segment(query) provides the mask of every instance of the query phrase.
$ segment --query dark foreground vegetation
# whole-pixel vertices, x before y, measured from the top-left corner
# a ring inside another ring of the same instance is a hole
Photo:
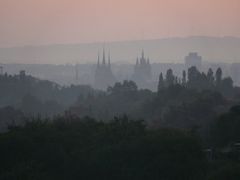
[[[192,67],[187,71],[188,79],[184,70],[182,79],[175,76],[172,70],[168,70],[165,77],[160,73],[157,91],[155,92],[138,88],[135,82],[131,81],[120,82],[108,88],[106,92],[95,90],[88,86],[78,86],[62,87],[52,82],[40,80],[26,75],[23,71],[18,75],[13,76],[5,74],[0,76],[0,180],[66,180],[71,179],[130,180],[220,180],[238,180],[240,176],[240,87],[234,87],[231,78],[223,78],[220,67],[214,74],[210,68],[207,74],[199,72],[196,68]],[[144,121],[136,121],[136,119],[144,119]]]
[[[181,131],[164,129],[154,130],[147,129],[142,121],[129,121],[126,116],[122,118],[117,118],[108,123],[98,122],[89,118],[81,119],[69,119],[61,118],[52,122],[36,121],[27,123],[23,128],[14,128],[9,132],[0,136],[0,148],[1,160],[0,179],[22,179],[26,180],[35,179],[116,179],[181,179],[203,179],[206,172],[206,160],[202,148],[198,139],[190,133]]]
[[[30,121],[26,122],[24,126],[12,126],[9,131],[0,135],[0,180],[22,180],[87,179],[121,179],[138,180],[142,179],[181,180],[202,180],[206,179],[211,180],[234,180],[240,178],[240,151],[237,143],[240,138],[239,127],[240,129],[240,107],[236,106],[231,109],[231,111],[221,116],[212,124],[210,133],[208,137],[208,141],[204,141],[198,137],[194,131],[181,130],[165,128],[148,128],[144,121],[134,121],[130,120],[125,116],[119,118],[115,118],[108,122],[97,121],[87,117],[82,119],[71,117],[59,117],[52,120],[34,119]]]

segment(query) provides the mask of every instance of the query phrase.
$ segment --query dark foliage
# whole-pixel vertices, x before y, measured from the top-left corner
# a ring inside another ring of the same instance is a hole
[[[218,118],[216,119],[214,124],[212,126],[211,130],[212,138],[212,142],[218,147],[222,147],[231,146],[232,144],[240,142],[240,130],[239,132],[240,126],[240,106],[233,106],[229,112],[222,115]]]
[[[20,128],[16,127],[7,133],[0,135],[0,179],[10,180],[14,180],[25,179],[23,180],[48,179],[103,179],[107,180],[118,179],[141,180],[162,179],[169,180],[204,179],[206,170],[206,162],[198,138],[187,132],[176,130],[164,129],[154,130],[146,129],[143,121],[132,121],[125,117],[116,118],[108,123],[98,122],[90,118],[79,119],[73,118],[59,118],[53,122],[43,121],[38,121],[28,122],[24,127]]]
[[[40,114],[43,116],[50,116],[55,115],[61,113],[76,101],[79,96],[84,97],[93,92],[94,91],[91,87],[83,85],[79,85],[77,86],[73,85],[68,87],[62,87],[55,83],[45,80],[41,80],[28,75],[26,75],[24,71],[17,75],[7,75],[9,74],[0,75],[0,107],[13,106],[21,110],[25,113],[29,115],[35,115]]]
[[[183,71],[182,76],[182,78],[179,78],[174,75],[172,70],[170,69],[167,71],[165,80],[163,78],[162,73],[160,74],[158,86],[158,91],[162,91],[160,90],[165,88],[163,87],[168,87],[173,85],[180,84],[185,87],[192,89],[199,90],[212,90],[217,91],[228,97],[233,97],[234,95],[233,85],[233,81],[231,77],[227,77],[223,78],[222,75],[222,69],[218,68],[214,77],[214,73],[211,68],[208,70],[207,74],[203,72],[200,72],[195,66],[189,68],[187,73],[188,75],[186,78],[186,73],[187,72]]]

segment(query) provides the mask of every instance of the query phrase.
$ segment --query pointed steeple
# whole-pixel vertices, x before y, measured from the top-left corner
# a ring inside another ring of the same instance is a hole
[[[110,56],[110,51],[108,54],[108,67],[110,68],[111,67]]]
[[[158,92],[160,92],[164,86],[164,81],[162,71],[159,76],[158,88]]]
[[[105,53],[105,48],[103,48],[103,57],[102,64],[105,65],[106,64]]]
[[[100,60],[99,53],[98,51],[98,56],[97,67],[100,67]]]
[[[144,59],[144,50],[142,48],[142,59]]]
[[[76,63],[75,66],[75,72],[76,78],[75,76],[76,80],[76,83],[78,83],[79,75],[78,67],[78,63]]]

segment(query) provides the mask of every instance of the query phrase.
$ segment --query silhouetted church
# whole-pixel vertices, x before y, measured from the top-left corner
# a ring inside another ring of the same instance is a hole
[[[97,67],[95,73],[95,88],[105,90],[110,86],[115,85],[113,84],[117,81],[116,80],[113,74],[111,69],[110,54],[108,56],[108,63],[106,63],[105,51],[103,48],[103,52],[102,63],[100,63],[100,58],[98,53],[98,58]]]
[[[134,68],[133,80],[138,84],[138,86],[142,87],[146,87],[148,83],[152,80],[152,74],[150,62],[148,57],[146,60],[144,53],[144,50],[142,50],[142,53],[140,58],[137,58],[135,67]]]

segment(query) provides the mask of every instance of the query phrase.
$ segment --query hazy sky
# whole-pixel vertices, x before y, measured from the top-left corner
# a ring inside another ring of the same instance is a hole
[[[66,43],[76,43],[102,41],[130,40],[139,39],[148,39],[178,36],[208,35],[215,36],[240,36],[240,0],[0,0],[0,47],[47,44]]]

